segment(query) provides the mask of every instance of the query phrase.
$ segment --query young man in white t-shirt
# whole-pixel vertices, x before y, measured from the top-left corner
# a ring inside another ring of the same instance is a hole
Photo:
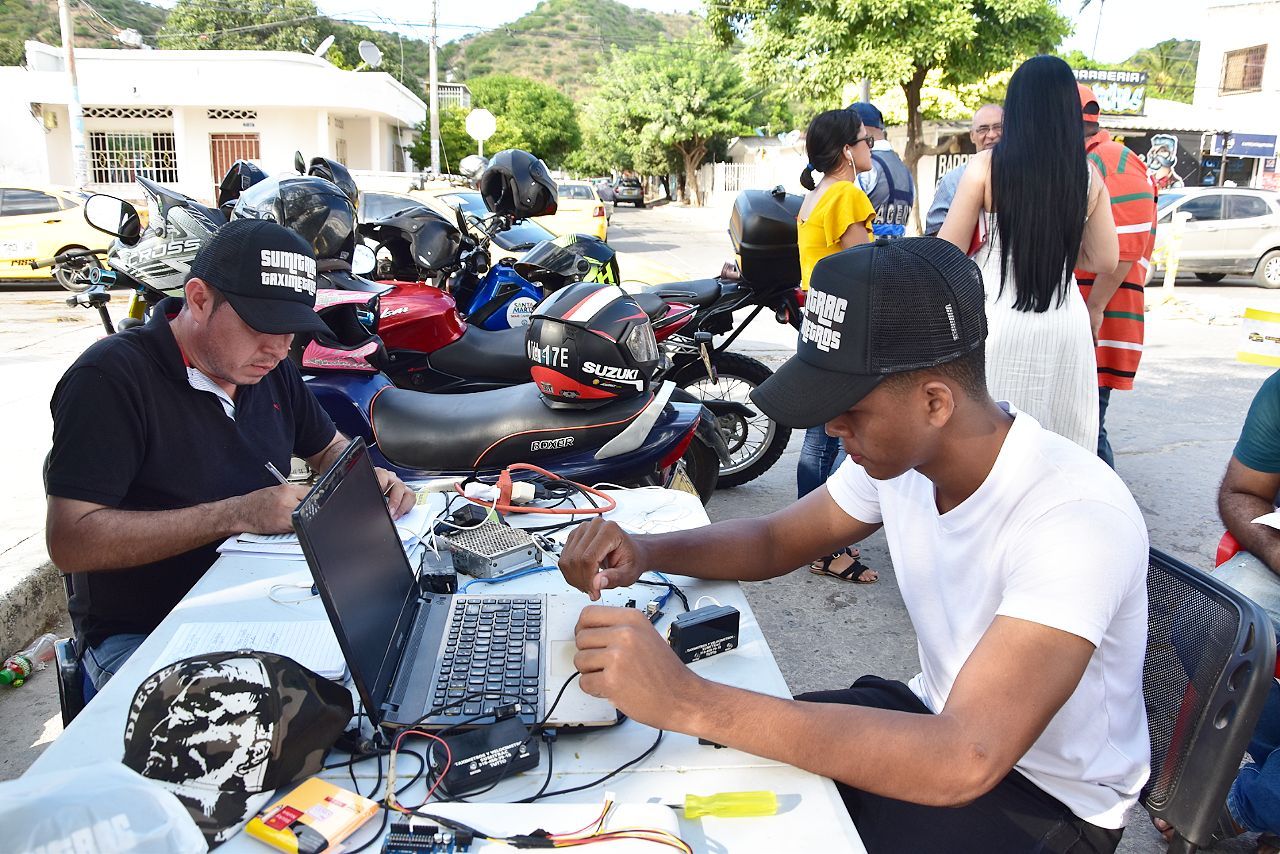
[[[668,534],[631,537],[614,524],[595,520],[572,532],[559,563],[567,580],[594,597],[653,568],[703,578],[757,581],[781,575],[884,527],[899,585],[917,636],[922,671],[909,685],[866,676],[850,688],[783,700],[707,681],[689,670],[637,610],[588,606],[578,622],[576,663],[585,692],[608,698],[633,719],[795,765],[835,779],[869,852],[1111,852],[1149,771],[1149,746],[1141,683],[1147,624],[1147,535],[1142,516],[1122,481],[1096,457],[986,394],[984,374],[984,292],[977,266],[944,240],[917,238],[859,246],[823,260],[815,267],[796,355],[752,395],[756,405],[782,424],[799,428],[825,423],[851,457],[822,488],[776,514]],[[824,648],[840,650],[840,637],[824,637]]]

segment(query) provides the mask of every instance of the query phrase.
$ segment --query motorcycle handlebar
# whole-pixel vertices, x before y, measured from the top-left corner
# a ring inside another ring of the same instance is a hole
[[[60,253],[52,258],[38,260],[30,262],[31,269],[39,269],[52,266],[56,264],[64,264],[74,259],[86,257],[96,257],[99,255],[105,254],[105,250],[73,249]]]

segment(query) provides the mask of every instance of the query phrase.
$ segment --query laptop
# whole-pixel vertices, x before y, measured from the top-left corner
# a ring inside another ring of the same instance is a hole
[[[363,439],[356,438],[293,513],[292,520],[315,583],[367,714],[375,726],[439,728],[492,722],[496,707],[519,704],[519,714],[526,723],[540,722],[574,669],[574,629],[581,606],[576,597],[540,594],[434,594],[420,590],[388,511]],[[617,722],[616,709],[607,701],[584,694],[576,679],[567,687],[546,726],[553,727],[609,726]]]

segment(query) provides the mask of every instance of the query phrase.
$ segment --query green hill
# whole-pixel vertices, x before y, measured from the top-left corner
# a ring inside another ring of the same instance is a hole
[[[443,46],[440,67],[459,81],[490,74],[514,74],[552,85],[580,104],[591,94],[590,78],[607,59],[612,45],[624,49],[663,40],[688,38],[692,30],[703,25],[699,16],[659,13],[633,8],[613,0],[543,0],[535,9],[514,22]]]
[[[114,37],[116,26],[135,29],[142,33],[153,33],[163,25],[168,13],[165,9],[137,0],[95,0],[96,15],[83,5],[73,5],[71,12],[75,34],[74,43],[76,47],[95,48],[121,47]],[[19,64],[23,59],[22,41],[33,39],[55,45],[61,45],[57,0],[0,0],[0,64]]]

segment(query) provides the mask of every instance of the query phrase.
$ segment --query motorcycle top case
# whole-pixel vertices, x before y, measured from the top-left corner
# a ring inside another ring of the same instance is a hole
[[[797,220],[803,196],[781,192],[779,187],[776,191],[750,190],[741,192],[735,201],[730,223],[730,235],[739,260],[740,271],[745,281],[771,287],[794,287],[800,283],[800,265],[798,249]]]

